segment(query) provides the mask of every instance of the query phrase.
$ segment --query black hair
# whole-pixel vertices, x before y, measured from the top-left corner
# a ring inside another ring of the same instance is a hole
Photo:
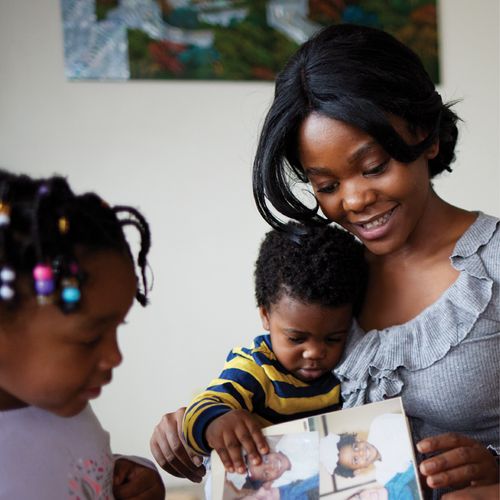
[[[345,433],[340,435],[340,439],[337,444],[337,447],[339,451],[344,447],[349,446],[353,446],[357,439],[355,434]],[[339,463],[338,463],[334,471],[335,474],[343,477],[354,477],[354,470]]]
[[[458,131],[456,125],[458,118],[442,100],[419,58],[413,51],[387,33],[373,28],[347,24],[326,27],[301,46],[277,77],[273,102],[263,125],[253,167],[253,191],[258,210],[267,222],[279,229],[284,223],[274,215],[271,206],[281,215],[307,224],[324,224],[328,221],[318,213],[318,204],[309,208],[295,196],[292,190],[293,184],[309,182],[298,159],[298,132],[301,124],[312,112],[344,122],[362,130],[374,138],[390,156],[403,163],[413,162],[431,145],[439,139],[439,152],[435,158],[429,160],[429,176],[433,177],[444,170],[451,171],[450,165],[453,160]],[[412,133],[420,131],[428,135],[418,144],[408,145],[393,127],[388,118],[391,114],[403,119]]]
[[[305,303],[314,303],[322,306],[333,307],[349,304],[356,305],[361,298],[366,275],[366,267],[363,247],[350,233],[336,226],[315,226],[309,227],[290,221],[285,227],[285,232],[274,229],[268,232],[263,240],[255,266],[255,293],[257,305],[268,309],[286,295]]]
[[[135,296],[142,306],[147,304],[148,283],[146,278],[147,256],[151,242],[149,227],[147,221],[137,209],[127,206],[119,206],[111,207],[96,194],[91,192],[77,195],[73,192],[65,178],[58,176],[37,179],[24,175],[15,174],[0,169],[0,253],[0,265],[2,270],[8,268],[14,272],[16,281],[22,276],[31,278],[35,267],[41,265],[47,266],[54,277],[56,288],[54,295],[60,293],[66,274],[78,267],[74,251],[81,249],[86,252],[112,250],[128,255],[133,260],[131,249],[124,233],[124,227],[131,226],[136,228],[140,236],[140,248],[136,260],[140,275],[140,283]],[[20,303],[20,293],[15,293],[13,300],[5,301],[13,308]],[[63,307],[65,302],[59,301],[61,306],[66,313],[74,308]],[[78,274],[78,281],[84,279],[83,274]]]
[[[248,473],[245,480],[245,482],[242,487],[242,489],[246,489],[257,490],[263,486],[261,485],[265,485],[263,480],[252,479],[250,475]]]

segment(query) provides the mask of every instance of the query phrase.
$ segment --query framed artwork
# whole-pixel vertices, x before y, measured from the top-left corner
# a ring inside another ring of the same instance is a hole
[[[69,80],[122,80],[145,79],[218,80],[272,80],[299,45],[324,26],[339,23],[353,23],[384,29],[409,46],[420,56],[435,83],[439,82],[438,36],[436,14],[436,0],[61,0],[64,41],[65,74]]]

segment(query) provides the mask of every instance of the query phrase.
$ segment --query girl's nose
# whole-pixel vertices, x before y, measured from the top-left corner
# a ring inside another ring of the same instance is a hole
[[[100,361],[100,368],[103,370],[108,370],[116,367],[121,364],[123,358],[120,350],[118,345],[117,336],[117,332],[115,331],[109,337],[103,345],[102,353]]]
[[[356,180],[356,181],[345,183],[342,187],[342,205],[345,212],[354,212],[359,213],[364,211],[366,207],[372,204],[376,201],[376,194],[373,189],[369,188],[368,186],[364,186],[362,181]]]

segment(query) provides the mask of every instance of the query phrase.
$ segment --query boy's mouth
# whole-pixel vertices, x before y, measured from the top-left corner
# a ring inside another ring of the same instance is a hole
[[[303,380],[314,380],[319,378],[323,375],[325,374],[325,370],[321,368],[317,367],[306,367],[299,369],[298,372]]]

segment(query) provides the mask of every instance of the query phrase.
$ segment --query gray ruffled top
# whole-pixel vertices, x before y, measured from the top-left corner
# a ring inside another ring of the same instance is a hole
[[[460,432],[498,448],[499,444],[500,314],[500,219],[480,213],[478,217],[458,241],[450,258],[453,266],[460,272],[458,278],[436,301],[407,323],[365,333],[357,323],[353,323],[343,360],[334,371],[342,382],[343,407],[350,407],[401,395],[411,424],[415,442],[427,436],[450,431]]]

